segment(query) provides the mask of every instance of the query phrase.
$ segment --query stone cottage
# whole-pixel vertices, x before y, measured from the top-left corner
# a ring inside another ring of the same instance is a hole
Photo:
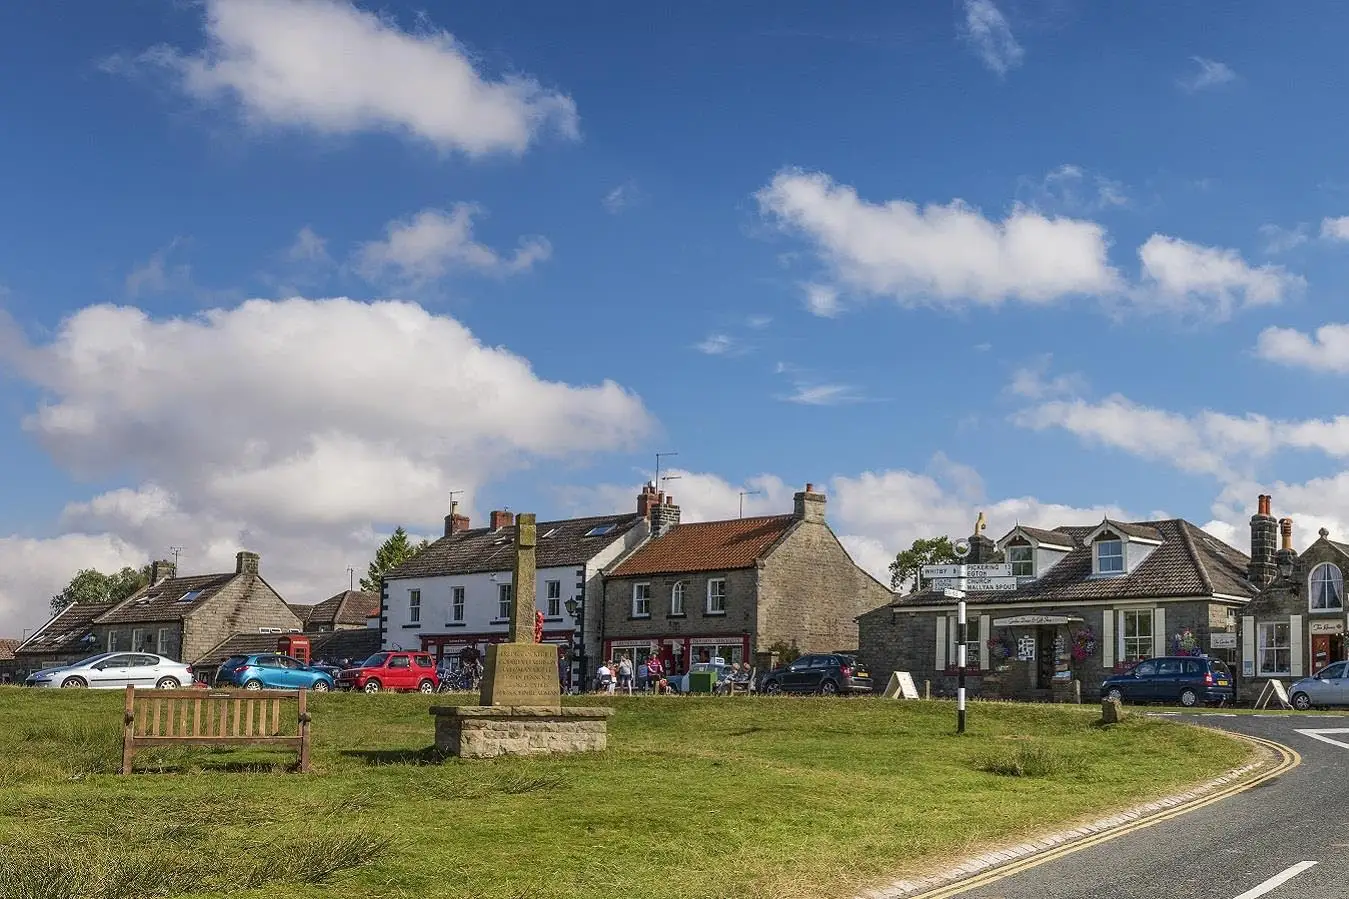
[[[1047,701],[1067,699],[1076,679],[1089,696],[1105,676],[1154,655],[1206,652],[1235,664],[1238,616],[1257,590],[1249,580],[1249,557],[1181,518],[1127,523],[1106,519],[1094,526],[1063,526],[1047,529],[1018,525],[996,543],[976,531],[968,564],[1005,564],[1005,573],[967,589],[967,679],[971,696]],[[953,694],[956,681],[957,606],[940,590],[924,590],[867,613],[859,618],[860,656],[881,685],[892,671],[909,671],[918,682],[931,680],[935,695]]]
[[[865,610],[890,602],[892,592],[855,564],[826,522],[826,497],[809,484],[794,496],[793,513],[655,527],[649,541],[605,574],[601,640],[605,659],[628,654],[637,664],[654,654],[672,670],[683,671],[693,662],[720,656],[729,662],[747,661],[775,644],[796,645],[800,651],[852,651],[857,645],[857,616]]]

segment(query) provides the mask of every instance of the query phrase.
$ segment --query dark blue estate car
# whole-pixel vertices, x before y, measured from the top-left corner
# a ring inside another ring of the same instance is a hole
[[[1140,662],[1130,671],[1108,677],[1100,687],[1101,698],[1140,703],[1176,703],[1185,707],[1192,707],[1202,703],[1226,703],[1235,700],[1235,681],[1228,666],[1220,660],[1206,657],[1182,656],[1151,658]]]

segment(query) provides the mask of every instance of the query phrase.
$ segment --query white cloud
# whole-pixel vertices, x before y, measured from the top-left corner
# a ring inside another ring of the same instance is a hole
[[[1349,240],[1349,216],[1330,218],[1323,219],[1321,227],[1321,238],[1339,241]]]
[[[386,239],[363,244],[355,256],[356,269],[369,281],[380,281],[392,275],[400,281],[416,285],[435,280],[457,268],[492,274],[512,274],[527,271],[537,262],[548,260],[551,255],[551,246],[545,238],[534,236],[522,238],[513,255],[505,256],[473,239],[473,217],[481,213],[481,208],[473,204],[459,203],[450,210],[426,209],[408,218],[386,224]]]
[[[279,302],[257,300],[193,317],[157,320],[134,308],[90,306],[64,321],[50,342],[30,345],[11,336],[0,342],[0,359],[45,397],[23,424],[58,464],[77,475],[132,484],[68,506],[62,520],[66,543],[88,551],[51,556],[46,576],[57,590],[78,566],[144,561],[182,545],[191,571],[222,570],[241,547],[261,551],[269,578],[297,601],[318,599],[346,585],[345,566],[363,567],[376,540],[375,529],[402,522],[411,528],[439,522],[449,490],[465,490],[466,506],[481,485],[533,460],[568,460],[634,445],[654,424],[639,399],[613,382],[584,387],[542,380],[525,360],[504,349],[484,346],[459,322],[407,303],[293,299]],[[0,631],[32,626],[44,617],[48,585],[39,593],[0,588],[0,606],[21,612],[0,614]],[[29,545],[14,537],[4,546],[25,553]],[[19,566],[5,554],[0,572]]]
[[[162,45],[147,52],[137,62],[167,67],[187,94],[204,102],[232,98],[251,122],[281,126],[304,126],[329,135],[385,130],[418,138],[444,151],[458,150],[473,157],[498,152],[520,154],[545,131],[575,139],[578,135],[577,108],[569,96],[543,87],[532,77],[512,73],[494,80],[481,72],[468,51],[448,32],[429,28],[416,33],[400,30],[392,21],[339,0],[205,0],[205,49],[193,54]],[[124,68],[122,61],[112,60],[111,68]]]
[[[1049,377],[1049,371],[1052,361],[1052,354],[1044,354],[1014,371],[1012,379],[1008,386],[1008,391],[1015,395],[1037,400],[1060,396],[1069,396],[1078,394],[1085,390],[1086,386],[1085,378],[1076,372]]]
[[[844,384],[796,382],[793,393],[779,397],[785,401],[804,405],[821,406],[841,405],[861,402],[864,398],[856,387]]]
[[[1124,184],[1097,174],[1091,174],[1079,165],[1064,164],[1048,173],[1038,181],[1025,178],[1019,180],[1018,196],[1028,205],[1040,211],[1071,213],[1097,212],[1109,209],[1129,206],[1131,202]]]
[[[740,343],[735,338],[723,333],[713,333],[694,346],[698,351],[708,355],[730,355],[740,350]]]
[[[989,70],[1003,77],[1011,69],[1020,65],[1024,56],[1024,50],[1016,40],[1004,15],[991,0],[963,0],[964,19],[961,29],[961,35],[971,46]]]
[[[602,199],[602,204],[606,210],[612,214],[617,214],[634,205],[642,198],[635,182],[630,180],[615,187],[606,193]]]
[[[1286,252],[1304,244],[1310,239],[1306,224],[1300,224],[1290,229],[1272,224],[1266,224],[1259,227],[1258,231],[1264,240],[1263,251],[1267,254],[1273,255]]]
[[[747,327],[756,330],[762,330],[768,327],[773,321],[772,317],[768,315],[756,314],[747,317],[745,322]]]
[[[1339,373],[1349,373],[1349,324],[1332,324],[1321,325],[1313,334],[1306,334],[1290,328],[1271,327],[1262,331],[1257,338],[1256,353],[1260,358],[1285,365],[1317,371]]]
[[[1135,299],[1141,307],[1217,320],[1226,319],[1238,308],[1279,304],[1289,295],[1305,286],[1306,280],[1276,265],[1250,266],[1235,250],[1203,246],[1160,234],[1153,234],[1139,250],[1143,282],[1141,290],[1135,292]]]
[[[71,533],[53,538],[0,537],[0,635],[17,638],[40,625],[49,615],[49,600],[63,589],[78,568],[91,567],[107,572],[119,570],[125,566],[139,567],[148,561],[137,548],[114,536],[79,533]]]
[[[153,253],[146,262],[134,268],[125,278],[125,288],[127,296],[134,298],[167,292],[171,290],[190,288],[192,283],[191,268],[186,264],[170,264],[169,257],[183,242],[176,237],[169,244]]]
[[[756,196],[763,213],[809,240],[842,284],[868,294],[891,297],[902,303],[928,302],[954,307],[969,305],[992,306],[1014,300],[1034,304],[1047,304],[1072,295],[1114,291],[1119,277],[1108,263],[1105,230],[1095,223],[1065,218],[1049,218],[1020,207],[1001,222],[992,221],[962,201],[924,207],[899,199],[880,205],[862,200],[851,186],[836,184],[828,175],[788,169],[780,172]],[[837,309],[837,296],[812,285],[809,305],[819,314]]]
[[[1190,75],[1182,77],[1179,81],[1181,87],[1190,92],[1195,92],[1229,83],[1236,79],[1236,73],[1227,65],[1221,62],[1197,56],[1190,58],[1197,65],[1198,70]]]
[[[329,261],[326,240],[318,235],[310,226],[304,226],[297,234],[295,240],[285,253],[286,257],[290,262],[305,263],[319,263]]]
[[[812,314],[824,318],[833,318],[840,314],[842,307],[838,291],[829,285],[813,284],[805,285],[806,298],[805,305]]]

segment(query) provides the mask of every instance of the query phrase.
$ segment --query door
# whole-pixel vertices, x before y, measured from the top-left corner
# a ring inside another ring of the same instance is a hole
[[[1037,632],[1037,657],[1035,663],[1037,689],[1050,689],[1052,685],[1056,659],[1055,646],[1055,629],[1051,627],[1038,627]]]
[[[276,659],[279,669],[277,673],[279,681],[278,685],[290,689],[298,689],[310,685],[311,677],[300,662],[293,658],[278,655]]]
[[[141,654],[132,656],[128,669],[129,681],[138,689],[155,687],[160,676],[158,657],[153,655]]]
[[[132,682],[131,677],[131,664],[132,658],[130,654],[117,654],[106,659],[98,664],[89,671],[90,688],[123,688]]]
[[[783,689],[787,691],[803,691],[811,689],[809,685],[811,676],[810,670],[812,662],[817,657],[806,655],[798,658],[788,666],[782,678]]]
[[[1339,658],[1332,655],[1331,634],[1313,634],[1311,638],[1311,649],[1312,655],[1311,659],[1310,672],[1314,674]]]
[[[812,691],[817,691],[826,679],[837,680],[833,676],[837,667],[835,657],[826,655],[813,656],[808,672],[810,685],[806,688]]]
[[[400,690],[414,689],[416,685],[413,681],[413,675],[410,656],[400,655],[390,659],[388,663],[386,688]]]
[[[1131,673],[1132,680],[1124,682],[1121,688],[1126,698],[1132,701],[1145,702],[1157,700],[1156,691],[1157,661],[1146,661],[1135,666]]]
[[[1306,691],[1315,705],[1340,705],[1349,704],[1349,678],[1346,678],[1346,667],[1349,663],[1337,662],[1317,672],[1316,678],[1307,684]]]

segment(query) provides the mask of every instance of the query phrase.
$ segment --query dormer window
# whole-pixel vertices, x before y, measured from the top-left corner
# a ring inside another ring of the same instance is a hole
[[[1034,549],[1028,541],[1017,539],[1007,545],[1007,559],[1011,566],[1011,575],[1018,577],[1033,577],[1035,572]]]
[[[1099,536],[1094,543],[1096,567],[1096,573],[1105,575],[1125,573],[1125,566],[1124,547],[1122,539],[1113,534],[1106,533]]]
[[[1311,611],[1320,611],[1339,610],[1343,608],[1344,588],[1343,574],[1339,567],[1332,563],[1320,563],[1313,568],[1309,577],[1309,598]]]

